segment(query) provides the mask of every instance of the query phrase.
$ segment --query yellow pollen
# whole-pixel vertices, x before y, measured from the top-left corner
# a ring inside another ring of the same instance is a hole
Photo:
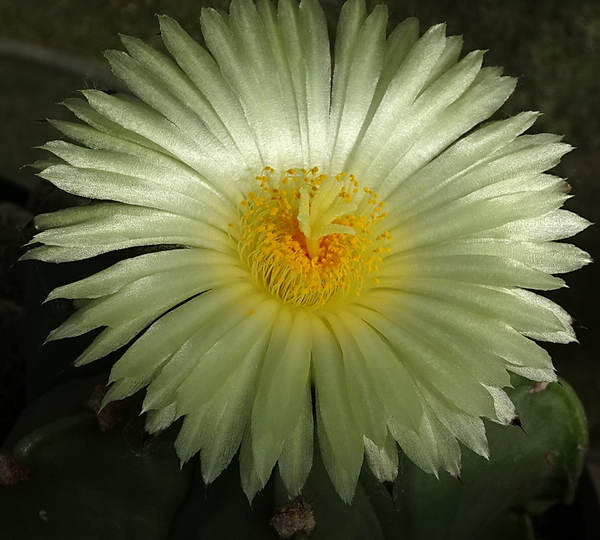
[[[388,231],[381,230],[380,222],[387,215],[380,210],[383,204],[372,190],[363,187],[365,195],[358,189],[359,183],[353,175],[343,172],[331,177],[320,173],[317,167],[287,170],[279,175],[272,167],[266,167],[255,179],[257,183],[240,204],[240,217],[244,234],[238,239],[240,255],[248,266],[257,284],[285,302],[297,306],[316,308],[351,294],[359,295],[367,276],[378,270],[378,265],[390,250],[385,246],[392,238]],[[379,279],[373,276],[371,283],[379,283]]]

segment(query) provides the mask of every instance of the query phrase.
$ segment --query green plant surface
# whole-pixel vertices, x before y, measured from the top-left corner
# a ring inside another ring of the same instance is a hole
[[[29,427],[32,431],[20,438],[11,449],[18,462],[29,470],[27,480],[16,485],[0,486],[0,519],[3,537],[12,540],[161,540],[166,538],[175,514],[189,488],[190,476],[188,469],[179,470],[179,463],[174,454],[172,441],[167,436],[144,443],[143,422],[130,420],[109,433],[102,433],[96,425],[94,413],[81,407],[81,398],[89,396],[96,381],[79,379],[66,382],[30,405],[18,423],[13,434],[22,433]]]
[[[89,540],[102,539],[121,540],[249,540],[278,538],[269,521],[278,508],[291,502],[276,476],[250,505],[241,490],[237,463],[210,486],[203,485],[196,457],[181,470],[173,449],[174,430],[150,437],[143,435],[143,418],[137,418],[138,399],[128,400],[129,416],[110,433],[102,433],[96,425],[94,414],[81,406],[99,378],[67,380],[27,407],[5,446],[29,472],[29,479],[14,486],[0,486],[0,521],[9,540]],[[515,389],[508,391],[516,405],[524,429],[487,424],[491,454],[489,461],[465,450],[461,481],[443,472],[436,480],[401,455],[400,474],[394,486],[383,486],[364,468],[352,506],[343,503],[332,487],[318,454],[303,493],[302,506],[317,522],[310,540],[430,540],[525,540],[533,538],[529,516],[542,512],[558,501],[570,502],[582,468],[587,438],[587,427],[582,407],[571,387],[563,382],[535,392],[530,382],[514,379]],[[293,535],[295,539],[309,538],[301,531]]]
[[[394,486],[393,497],[364,468],[355,500],[351,508],[337,499],[321,465],[317,462],[304,491],[304,499],[311,503],[317,525],[310,540],[410,539],[415,540],[525,540],[533,537],[529,516],[540,513],[559,501],[568,502],[572,499],[577,480],[582,470],[587,440],[587,426],[583,409],[572,388],[565,382],[551,384],[544,390],[533,392],[531,382],[514,378],[515,389],[508,391],[519,413],[523,429],[487,423],[491,457],[489,461],[466,450],[463,454],[463,466],[460,480],[441,472],[439,479],[425,473],[406,458],[401,459],[399,476]]]

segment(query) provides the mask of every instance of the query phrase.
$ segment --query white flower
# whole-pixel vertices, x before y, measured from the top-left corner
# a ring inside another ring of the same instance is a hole
[[[483,52],[476,51],[459,60],[461,38],[445,37],[443,25],[432,27],[419,39],[417,21],[407,20],[386,37],[387,9],[378,5],[368,17],[363,0],[351,0],[342,8],[335,46],[333,76],[325,17],[316,0],[281,0],[276,8],[267,1],[233,0],[229,17],[209,8],[200,18],[208,53],[168,17],[160,17],[162,37],[174,61],[134,38],[122,38],[128,53],[109,51],[106,58],[137,98],[84,90],[86,100],[67,100],[66,105],[83,123],[54,122],[74,144],[57,140],[44,146],[60,159],[40,174],[68,193],[106,201],[37,217],[37,246],[23,257],[53,262],[73,261],[132,246],[172,245],[177,248],[134,256],[90,277],[54,290],[48,297],[78,299],[79,310],[50,335],[49,339],[72,337],[105,326],[75,364],[87,364],[133,341],[111,372],[108,400],[120,399],[146,387],[147,430],[155,432],[186,416],[175,447],[183,461],[200,451],[205,481],[214,481],[240,448],[242,483],[249,499],[266,484],[276,463],[289,493],[300,490],[311,468],[314,428],[327,470],[341,498],[351,501],[364,456],[381,481],[397,475],[397,445],[425,471],[460,473],[460,443],[485,457],[489,454],[481,416],[506,424],[516,415],[505,391],[511,371],[538,382],[556,380],[549,355],[530,338],[565,343],[575,340],[568,315],[552,302],[525,289],[551,290],[565,285],[555,274],[572,271],[591,261],[587,254],[570,245],[552,242],[580,232],[589,222],[560,208],[568,197],[565,181],[545,173],[571,148],[554,135],[523,135],[538,115],[530,112],[480,126],[513,92],[515,81],[494,68],[481,68]]]

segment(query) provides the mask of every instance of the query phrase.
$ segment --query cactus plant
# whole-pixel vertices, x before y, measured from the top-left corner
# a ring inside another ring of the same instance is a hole
[[[172,445],[176,430],[171,429],[149,437],[144,435],[143,420],[137,414],[140,401],[134,398],[125,403],[126,415],[108,433],[99,429],[97,415],[85,405],[103,377],[67,380],[31,404],[24,412],[4,447],[29,474],[17,484],[0,486],[0,520],[7,538],[14,540],[90,540],[110,538],[116,540],[245,540],[278,538],[276,531],[295,531],[294,539],[306,538],[307,522],[311,540],[394,540],[408,537],[412,540],[445,539],[449,540],[528,539],[529,516],[539,514],[558,501],[570,502],[582,467],[587,439],[585,414],[571,387],[564,381],[543,388],[517,378],[510,394],[519,412],[522,428],[487,425],[492,454],[489,461],[472,453],[465,454],[460,481],[445,473],[437,480],[400,454],[400,474],[393,485],[384,486],[364,466],[352,505],[347,505],[338,497],[318,455],[301,497],[290,498],[280,478],[275,476],[250,507],[241,489],[235,463],[209,487],[204,484],[197,464],[187,464],[181,471]]]
[[[99,385],[84,402],[89,410],[64,415],[20,438],[13,434],[13,451],[3,457],[7,481],[35,499],[41,493],[32,477],[45,478],[44,465],[87,443],[90,417],[111,441],[126,410],[120,401],[147,386],[145,429],[156,444],[173,436],[172,424],[181,429],[174,444],[183,463],[200,450],[203,482],[212,484],[240,447],[242,488],[250,500],[267,484],[256,505],[266,509],[279,502],[269,522],[281,537],[335,535],[474,536],[491,523],[526,531],[526,514],[507,513],[511,506],[533,513],[555,498],[546,468],[577,472],[582,446],[538,435],[522,448],[526,473],[508,470],[511,454],[497,442],[499,457],[480,475],[473,455],[464,456],[462,473],[459,441],[485,459],[490,455],[482,418],[523,427],[514,405],[528,410],[527,394],[556,395],[556,377],[548,355],[529,338],[564,343],[575,340],[569,316],[552,302],[523,289],[556,289],[565,283],[550,274],[574,270],[589,262],[588,255],[570,245],[552,243],[586,228],[588,221],[560,209],[568,186],[560,179],[542,174],[570,149],[554,136],[523,136],[537,115],[529,112],[471,130],[504,102],[515,82],[481,66],[481,51],[457,61],[461,39],[445,37],[442,25],[432,28],[419,40],[415,20],[406,21],[386,40],[386,10],[377,7],[368,17],[362,0],[350,0],[342,11],[331,79],[324,16],[315,1],[281,0],[278,14],[266,0],[234,0],[230,18],[209,10],[202,15],[209,56],[172,19],[161,17],[162,36],[176,63],[133,38],[122,38],[128,53],[107,52],[114,71],[140,99],[85,91],[87,101],[69,100],[66,106],[90,126],[59,122],[54,125],[83,147],[57,140],[44,146],[57,157],[39,163],[40,175],[72,194],[113,201],[37,217],[37,245],[22,257],[56,263],[80,260],[125,247],[170,244],[123,260],[93,276],[56,288],[47,299],[72,298],[78,311],[50,335],[49,341],[103,329],[74,363],[85,366],[137,339],[113,367],[107,386]],[[161,507],[160,526],[132,519],[128,527],[110,512],[111,534],[166,534],[165,522],[186,528],[186,519],[171,516],[185,480],[199,484],[191,466],[167,489],[169,503],[151,500],[153,489],[136,491],[149,471],[131,465],[131,480],[121,494],[133,505],[129,516],[146,507]],[[200,531],[236,499],[230,485],[203,521]],[[459,495],[443,480],[421,477],[444,469],[468,484]],[[468,528],[455,522],[462,504],[479,510]],[[493,477],[501,469],[500,481],[484,497],[476,480]],[[77,535],[91,510],[84,505],[70,524]],[[431,505],[448,510],[433,522],[420,514]],[[564,395],[557,410],[575,426]],[[347,508],[335,496],[324,513],[329,481]],[[262,535],[267,522],[248,513]],[[396,508],[377,498],[387,488]],[[254,88],[254,68],[268,76]],[[168,459],[155,454],[171,480]],[[222,524],[200,535],[224,534]],[[104,456],[123,450],[116,441]],[[309,33],[309,41],[297,40],[300,29]],[[513,372],[538,383],[517,382]],[[256,28],[270,38],[256,41]],[[65,523],[64,505],[55,522]],[[546,469],[539,469],[542,446]],[[283,122],[275,138],[271,126]],[[50,523],[47,509],[38,518]]]

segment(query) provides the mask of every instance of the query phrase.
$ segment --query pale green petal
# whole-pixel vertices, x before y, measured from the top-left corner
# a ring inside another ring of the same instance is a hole
[[[278,460],[278,468],[283,482],[286,488],[291,495],[295,495],[299,493],[304,484],[312,466],[313,450],[313,437],[314,425],[310,384],[307,384],[305,395],[299,420],[296,426],[284,443],[281,454]]]
[[[377,312],[357,307],[352,310],[361,318],[376,329],[389,342],[398,358],[419,384],[443,395],[452,403],[463,411],[476,416],[488,416],[493,413],[493,402],[479,381],[475,379],[473,375],[462,369],[442,360],[430,344],[399,325],[394,323]]]
[[[357,168],[358,164],[373,165],[378,163],[377,156],[399,124],[399,120],[407,117],[408,112],[422,90],[424,85],[442,53],[445,47],[445,25],[438,25],[429,29],[423,36],[412,48],[404,61],[396,72],[371,121],[358,149],[359,155],[355,160],[356,173],[362,177],[366,177],[364,168]],[[375,178],[368,182],[373,186],[378,185]]]
[[[533,242],[507,239],[481,238],[464,238],[445,243],[432,246],[427,246],[414,250],[411,254],[417,257],[422,253],[424,257],[433,256],[476,255],[487,255],[516,260],[536,270],[547,273],[564,273],[574,271],[591,262],[591,258],[587,253],[572,245],[563,243]],[[535,225],[531,230],[531,235],[535,236]],[[489,234],[487,230],[484,235]]]
[[[440,114],[459,98],[472,84],[480,70],[483,56],[483,52],[477,51],[468,55],[460,62],[438,79],[418,97],[408,110],[405,117],[387,136],[382,134],[383,139],[372,157],[371,166],[360,172],[363,176],[372,178],[372,185],[376,185],[380,195],[387,195],[387,189],[379,187],[382,178],[386,178],[394,169],[407,151],[415,144],[415,140],[435,121],[439,121]],[[357,153],[359,157],[369,145],[369,139],[365,137],[364,145],[360,146]],[[433,130],[428,138],[436,137],[437,130]],[[417,146],[419,153],[424,153],[421,146]],[[399,169],[403,170],[407,164],[403,164]],[[450,140],[455,140],[455,136]]]
[[[157,410],[148,411],[146,416],[145,429],[148,433],[152,434],[160,432],[170,426],[176,420],[176,406],[173,402],[172,404],[164,408]]]
[[[365,450],[365,456],[370,468],[374,475],[380,483],[389,482],[393,482],[396,478],[398,474],[398,450],[396,441],[388,431],[383,447],[376,446],[371,440],[366,437],[364,438]]]
[[[257,474],[254,459],[252,438],[250,429],[248,429],[242,439],[239,458],[240,462],[240,468],[241,486],[247,498],[251,502],[258,491],[265,487],[266,481],[260,480]]]
[[[285,111],[287,118],[287,123],[294,132],[296,150],[290,152],[289,158],[291,163],[300,162],[308,163],[309,148],[306,109],[306,98],[303,91],[298,96],[298,88],[299,84],[297,71],[304,72],[304,56],[302,46],[298,47],[292,55],[293,60],[289,58],[290,49],[289,38],[285,29],[280,27],[281,22],[278,18],[276,7],[268,0],[257,0],[257,10],[258,16],[264,26],[262,33],[267,38],[262,40],[267,42],[272,56],[272,66],[277,74],[279,85],[279,93],[287,104]],[[297,25],[292,31],[292,36],[297,30]]]
[[[490,317],[511,326],[521,333],[548,333],[563,332],[570,328],[569,322],[559,317],[549,309],[540,309],[541,306],[530,301],[529,297],[525,297],[515,294],[516,289],[506,289],[454,282],[452,287],[448,287],[443,281],[414,278],[406,282],[405,290],[412,293],[426,295],[430,298],[439,301],[441,305],[447,304],[468,308],[474,316],[483,316]]]
[[[446,40],[444,49],[433,68],[423,86],[425,90],[440,77],[454,66],[458,62],[463,43],[462,36],[449,36]]]
[[[370,109],[365,120],[365,125],[369,124],[374,116],[387,89],[405,60],[410,51],[419,38],[419,24],[417,18],[409,18],[398,25],[391,33],[385,43],[385,49],[384,60],[380,76],[377,83],[377,87],[375,91]]]
[[[203,478],[206,484],[211,483],[227,466],[239,448],[243,433],[249,423],[256,377],[258,372],[257,365],[260,361],[262,354],[254,354],[240,366],[238,370],[230,377],[211,401],[203,421],[206,428],[201,444],[201,462]],[[264,353],[264,339],[262,347]]]
[[[200,268],[211,271],[216,268],[216,272],[234,273],[230,275],[238,275],[233,268],[239,265],[239,261],[232,256],[206,250],[188,249],[176,249],[141,255],[121,261],[106,269],[81,280],[54,289],[48,296],[46,302],[58,298],[96,298],[117,292],[126,285],[146,276],[179,268]]]
[[[490,419],[500,424],[507,425],[513,421],[517,415],[514,405],[506,393],[502,389],[486,386],[487,390],[493,398],[496,414],[496,418],[493,416],[489,416]]]
[[[367,16],[365,0],[352,0],[347,2],[342,6],[336,33],[336,38],[334,50],[334,69],[331,84],[331,106],[329,126],[329,136],[337,137],[344,108],[344,100],[351,71],[351,65],[354,51],[358,44],[357,39],[363,24]]]
[[[391,433],[408,457],[427,473],[438,475],[438,470],[441,468],[456,476],[460,473],[461,452],[456,439],[440,421],[430,408],[426,405],[422,422],[418,434],[402,426],[390,421],[389,428]]]
[[[139,317],[117,327],[106,327],[95,337],[93,341],[77,358],[72,365],[79,366],[86,365],[111,353],[130,342],[136,336],[154,320],[154,313],[150,313],[145,317]]]
[[[176,80],[186,77],[176,67],[171,64],[169,73],[163,73],[161,78],[125,53],[120,51],[106,51],[105,56],[109,62],[115,75],[124,82],[134,94],[180,129],[202,147],[206,147],[209,153],[228,153],[232,161],[236,162],[237,168],[243,168],[244,163],[231,141],[221,133],[215,133],[218,126],[207,125],[206,120],[197,115],[192,105],[196,102],[200,101],[196,95],[187,95],[182,98],[173,94],[172,89],[163,81],[167,80],[175,83],[177,88],[186,89],[186,81]],[[137,45],[132,38],[122,38],[125,46],[131,49]],[[137,46],[138,52],[141,47]]]
[[[538,216],[559,208],[568,197],[561,193],[546,192],[538,193],[521,192],[503,195],[473,202],[465,199],[456,201],[416,217],[408,214],[400,220],[405,221],[395,227],[390,227],[389,231],[394,238],[393,251],[403,251],[419,247],[441,243],[466,235],[473,235],[505,224],[515,220]]]
[[[398,204],[400,208],[398,217],[402,219],[414,219],[416,215],[422,215],[437,207],[442,207],[450,201],[459,200],[481,188],[516,177],[529,175],[533,176],[556,165],[561,157],[572,148],[567,145],[560,143],[538,145],[526,138],[528,144],[523,148],[521,142],[525,137],[521,137],[501,150],[502,154],[459,173],[455,176],[429,191],[422,188],[420,193],[413,199],[407,199],[402,187],[398,189],[394,197],[390,198],[388,204]],[[529,217],[525,215],[521,217],[517,212],[512,221]],[[413,191],[420,186],[411,182]],[[527,184],[522,184],[521,191],[527,190]],[[535,191],[535,197],[540,196],[541,192]]]
[[[62,103],[78,118],[91,126],[86,132],[86,126],[80,125],[75,128],[76,124],[58,121],[51,121],[59,130],[67,129],[63,132],[68,135],[75,134],[74,140],[84,132],[86,137],[90,137],[90,128],[108,136],[128,141],[158,152],[170,155],[166,149],[147,138],[139,134],[125,128],[117,123],[112,121],[91,107],[89,103],[82,99],[76,98],[68,98]]]
[[[252,433],[254,458],[259,478],[266,481],[282,450],[283,444],[297,425],[302,412],[311,363],[311,340],[310,321],[312,317],[302,310],[294,312],[283,309],[279,313],[260,372],[252,414]]]
[[[237,210],[237,204],[242,197],[242,192],[231,193],[235,200],[230,200],[195,171],[186,166],[181,162],[163,154],[146,148],[137,144],[91,130],[94,135],[92,139],[88,138],[86,144],[94,144],[94,149],[87,149],[61,141],[53,141],[41,147],[52,152],[73,166],[85,169],[96,169],[135,177],[193,198],[206,214],[208,206],[229,220]]]
[[[518,289],[512,289],[511,293],[518,298],[537,308],[547,316],[550,314],[554,315],[561,323],[561,328],[557,331],[540,331],[525,329],[523,333],[534,339],[566,344],[575,341],[577,341],[572,327],[573,321],[572,317],[558,305],[546,298],[526,290]]]
[[[103,399],[102,403],[102,407],[113,401],[121,400],[132,395],[144,387],[148,385],[150,381],[154,378],[155,374],[154,372],[149,372],[139,376],[122,378],[112,384]]]
[[[342,355],[338,344],[328,328],[318,318],[312,317],[314,382],[315,386],[318,436],[324,464],[336,490],[344,501],[350,502],[353,497],[364,456],[363,436],[354,420],[347,387],[344,380]]]
[[[243,278],[246,272],[232,265],[206,264],[207,253],[196,250],[178,250],[145,255],[132,260],[130,264],[123,262],[83,280],[55,289],[47,299],[88,297],[95,299],[81,308],[58,328],[50,333],[47,340],[76,336],[102,326],[108,326],[78,358],[74,364],[82,365],[98,359],[126,344],[148,325],[167,310],[197,293],[222,284]]]
[[[330,319],[338,340],[346,348],[351,347],[355,344],[363,359],[363,364],[368,366],[368,374],[370,378],[365,379],[365,387],[370,381],[375,389],[369,399],[371,408],[380,400],[386,412],[386,417],[410,429],[418,431],[423,413],[420,394],[415,379],[409,372],[385,339],[374,330],[369,324],[349,312],[337,313],[344,326],[337,325],[334,317]],[[369,389],[362,388],[363,392]]]
[[[232,89],[223,78],[218,66],[210,54],[206,51],[185,32],[177,22],[166,16],[159,16],[162,38],[167,48],[182,69],[214,110],[234,141],[238,150],[246,159],[247,163],[260,162],[260,157],[252,131],[249,126],[240,103]]]
[[[392,180],[396,183],[389,188],[391,189],[400,184],[400,180],[404,179],[395,201],[401,209],[408,208],[413,205],[427,204],[431,196],[447,186],[454,185],[456,180],[476,166],[489,160],[491,154],[504,147],[532,125],[539,114],[528,112],[519,114],[509,119],[490,123],[477,129],[472,133],[454,142],[451,146],[430,162],[410,176],[404,174]],[[481,182],[485,181],[485,174],[472,180]],[[373,187],[379,191],[379,185]]]
[[[142,93],[147,94],[151,85],[155,86],[155,93],[160,94],[159,103],[165,103],[167,108],[161,112],[174,122],[187,127],[192,133],[201,126],[212,137],[216,139],[222,144],[238,159],[243,160],[242,154],[238,153],[238,149],[234,138],[208,100],[190,78],[175,64],[166,56],[160,53],[140,40],[123,35],[121,38],[130,55],[140,66],[152,73],[153,77],[149,78],[143,71],[139,73],[141,85],[137,85],[137,91],[130,87],[140,98],[144,99]],[[124,59],[126,63],[122,70],[124,76],[122,80],[129,84],[133,75],[141,70]],[[193,113],[190,118],[185,118],[181,124],[180,112],[185,111],[186,106]],[[160,106],[157,106],[145,99],[146,102],[161,110]],[[256,158],[252,155],[251,164],[256,163]],[[173,102],[174,97],[179,103]],[[166,39],[163,32],[162,37]]]
[[[263,357],[267,346],[260,339],[269,337],[271,320],[266,315],[272,312],[273,302],[265,302],[265,297],[261,294],[256,294],[251,288],[241,295],[221,298],[222,305],[217,304],[202,317],[197,316],[195,331],[179,344],[174,355],[165,362],[160,372],[148,388],[146,398],[143,405],[144,410],[163,407],[175,400],[178,400],[178,409],[195,401],[197,406],[203,405],[212,394],[235,370],[244,358]],[[204,391],[184,394],[178,390],[193,370],[200,374],[207,373],[207,380],[202,382]],[[262,322],[266,326],[258,330],[246,343],[237,340],[238,333],[245,337]],[[223,362],[212,373],[207,369],[219,362]],[[233,348],[232,343],[237,343],[237,347]],[[172,320],[177,325],[178,318]],[[242,294],[245,289],[238,289]],[[190,326],[194,323],[191,319]],[[229,349],[233,354],[229,355]]]
[[[413,276],[424,278],[452,280],[468,282],[486,285],[516,287],[544,290],[551,290],[566,286],[564,281],[545,272],[532,268],[521,262],[508,257],[485,255],[457,254],[439,255],[426,250],[414,250],[387,257],[381,264],[377,276],[379,280],[378,285],[370,285],[375,288],[395,288],[402,289],[404,280]]]
[[[240,51],[242,51],[241,58],[245,63],[246,72],[249,79],[258,83],[254,85],[257,99],[262,99],[258,104],[261,109],[268,107],[270,113],[262,115],[268,124],[269,146],[280,145],[277,166],[282,167],[285,162],[293,164],[301,163],[307,158],[302,152],[302,137],[293,87],[283,48],[282,40],[277,36],[278,30],[274,16],[275,8],[265,2],[259,3],[261,14],[253,3],[242,0],[233,0],[230,6],[230,26]],[[263,79],[269,80],[269,84],[260,84]],[[264,152],[263,145],[259,145],[262,154]]]
[[[491,238],[498,238],[509,239],[512,241],[550,241],[568,238],[582,231],[591,225],[591,222],[571,212],[564,210],[556,210],[543,216],[537,217],[532,219],[520,220],[515,221],[494,229],[486,231],[486,237]],[[548,272],[555,273],[554,269]]]
[[[513,91],[516,84],[515,80],[508,77],[501,77],[493,70],[484,67],[477,75],[470,87],[431,122],[421,127],[420,133],[415,134],[417,141],[413,143],[399,161],[395,155],[390,154],[388,162],[382,160],[379,175],[383,176],[382,171],[384,166],[389,168],[395,162],[394,168],[387,177],[383,179],[384,183],[375,185],[378,192],[382,195],[406,180],[412,173],[417,173],[455,141],[498,109],[508,98]]]
[[[68,208],[51,214],[42,214],[35,219],[37,229],[46,229],[36,235],[30,244],[42,241],[45,245],[29,250],[22,256],[22,260],[35,259],[51,262],[64,262],[83,259],[111,251],[135,246],[158,245],[179,245],[205,248],[226,253],[235,253],[235,246],[228,234],[199,222],[169,213],[147,208],[116,203],[107,203],[89,206]]]
[[[204,405],[219,388],[239,369],[242,363],[254,364],[254,370],[258,370],[270,339],[271,328],[276,317],[279,307],[275,301],[269,300],[261,303],[253,313],[244,313],[244,305],[238,307],[243,317],[241,322],[216,342],[203,354],[199,354],[204,348],[195,340],[186,345],[186,353],[194,358],[188,358],[184,361],[195,365],[179,386],[177,392],[177,405],[179,414],[186,414]],[[207,332],[205,330],[198,334],[198,339],[205,340]],[[183,354],[183,350],[179,350],[178,355]],[[250,388],[255,385],[247,383]]]
[[[380,399],[386,396],[393,396],[402,392],[390,393],[389,388],[381,388],[381,382],[377,375],[379,366],[373,366],[370,358],[365,358],[355,340],[356,331],[354,327],[350,328],[345,324],[336,316],[330,315],[327,320],[335,334],[343,355],[345,379],[349,394],[351,397],[350,402],[355,420],[362,433],[378,446],[383,446],[387,435],[387,431],[385,415],[381,413],[383,405]],[[410,409],[404,409],[401,404],[397,409],[407,413]],[[372,350],[372,356],[380,356],[377,350]],[[417,426],[419,416],[412,421]],[[400,388],[400,384],[395,380],[396,387]],[[394,412],[393,408],[390,413]],[[405,416],[401,417],[406,420]]]
[[[425,414],[424,418],[422,431],[430,431],[429,437],[433,437],[436,445],[435,449],[438,457],[439,466],[454,476],[459,476],[461,464],[461,451],[458,443],[455,437],[437,417],[433,412]]]
[[[215,229],[226,229],[228,221],[222,217],[215,214],[210,207],[187,195],[165,188],[139,177],[92,169],[85,169],[64,165],[55,165],[47,168],[38,175],[48,180],[61,189],[69,193],[88,198],[120,202],[132,205],[148,207],[179,215],[187,218],[201,221]],[[235,211],[230,211],[230,215],[235,215]]]
[[[210,409],[210,404],[206,402],[205,406],[190,413],[185,416],[182,425],[175,442],[175,447],[177,455],[181,462],[184,463],[197,453],[200,447],[200,441],[203,437],[207,429],[210,429],[205,420],[206,412]]]
[[[185,267],[144,276],[123,287],[111,295],[93,299],[77,311],[64,323],[49,334],[47,341],[77,336],[102,326],[116,327],[141,317],[148,322],[153,320],[172,307],[200,292],[230,282],[238,281],[245,273],[240,269],[236,272],[229,268],[198,269],[194,272]]]
[[[238,169],[233,166],[235,162],[229,160],[229,155],[224,147],[220,144],[202,145],[163,116],[139,102],[124,99],[117,96],[108,95],[96,90],[87,90],[82,92],[94,110],[113,122],[118,124],[124,128],[150,140],[204,176],[210,176],[216,171],[225,178],[240,174]]]
[[[398,423],[393,420],[389,420],[388,425],[390,432],[401,448],[404,454],[413,462],[426,473],[432,474],[438,477],[438,472],[442,464],[439,459],[437,449],[440,443],[431,432],[428,419],[424,415],[422,426],[418,432],[408,429],[403,425]]]
[[[291,83],[288,73],[281,73],[276,70],[277,63],[274,54],[281,55],[281,49],[274,51],[263,37],[266,31],[253,3],[241,0],[232,2],[230,9],[229,25],[216,11],[209,9],[203,10],[201,19],[203,32],[208,48],[217,62],[224,77],[233,88],[243,107],[246,116],[252,127],[263,162],[280,169],[284,169],[290,166],[301,166],[302,162],[300,126],[296,107],[290,91]],[[269,84],[262,84],[262,80],[267,80]]]
[[[110,381],[114,381],[120,378],[138,376],[159,367],[174,353],[201,327],[203,322],[211,321],[227,312],[228,309],[246,295],[252,292],[252,288],[244,283],[237,283],[212,289],[174,309],[154,323],[127,351],[114,365],[110,377]]]
[[[339,72],[338,65],[341,55],[336,55],[336,66],[334,70],[334,76],[332,100],[332,122],[330,126],[334,143],[330,164],[331,173],[348,169],[346,165],[347,159],[361,132],[371,104],[383,63],[385,50],[385,35],[387,20],[387,8],[382,4],[377,6],[364,22],[354,38],[350,32],[346,39],[355,39],[354,43],[348,45],[349,64],[345,66],[345,57]],[[359,7],[356,2],[356,16],[359,21],[364,6]],[[340,40],[344,39],[345,28],[340,21]]]
[[[485,458],[489,458],[489,448],[486,436],[484,423],[481,419],[463,412],[441,397],[429,393],[426,389],[422,389],[423,394],[432,411],[440,421],[452,434],[455,437],[469,449]]]
[[[488,330],[493,333],[498,325],[481,319],[471,322],[469,314],[461,313],[450,306],[446,309],[437,302],[427,297],[418,297],[414,295],[388,293],[386,298],[385,293],[362,299],[361,303],[383,314],[428,344],[444,361],[452,364],[468,373],[479,381],[495,386],[502,387],[511,384],[504,362],[480,345],[479,334]],[[477,329],[471,332],[473,325]],[[457,318],[459,314],[464,316]]]
[[[328,127],[330,92],[331,62],[326,20],[322,8],[317,0],[303,0],[298,7],[294,0],[282,0],[277,5],[279,23],[294,88],[301,132],[305,134],[308,147],[305,157],[310,164],[324,163],[329,152]]]
[[[547,352],[536,344],[502,322],[473,312],[468,306],[462,306],[455,303],[441,303],[427,295],[391,295],[388,291],[370,294],[371,302],[362,302],[372,306],[378,305],[378,310],[392,318],[404,321],[408,320],[409,324],[418,325],[422,324],[446,332],[447,336],[461,336],[460,344],[466,348],[465,353],[470,349],[470,353],[465,354],[463,361],[471,363],[469,369],[485,380],[496,375],[501,380],[503,376],[498,370],[504,367],[513,371],[512,366],[526,367],[546,372],[552,370],[551,360]],[[498,365],[498,358],[504,359],[505,363]],[[415,322],[409,321],[414,316]],[[507,384],[496,384],[501,387]]]

